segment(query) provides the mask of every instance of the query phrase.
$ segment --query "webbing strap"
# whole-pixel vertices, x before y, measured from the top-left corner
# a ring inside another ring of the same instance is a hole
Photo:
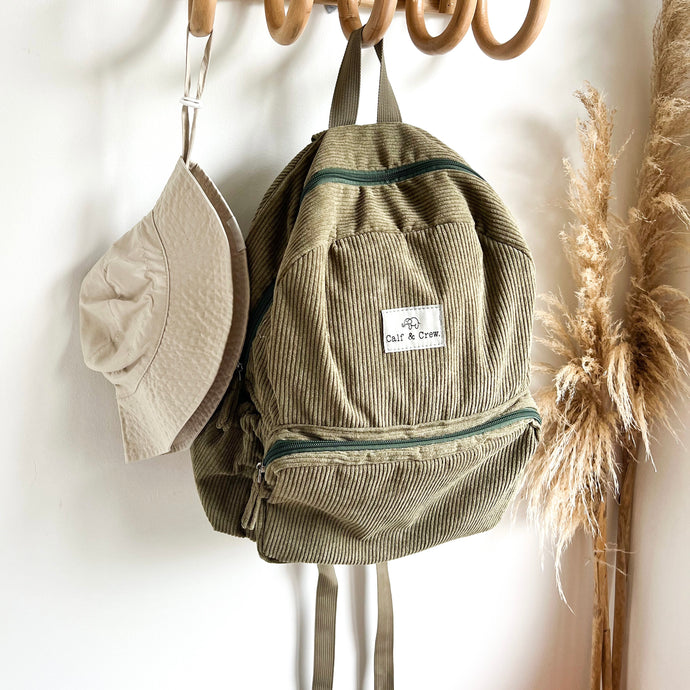
[[[333,678],[335,654],[335,635],[338,581],[333,565],[318,564],[319,574],[316,597],[313,680],[312,690],[331,690],[333,685]]]
[[[190,40],[191,33],[188,26],[187,29],[184,86],[184,94],[181,100],[182,106],[182,160],[188,165],[195,133],[198,111],[201,106],[201,98],[204,88],[209,64],[212,39],[212,32],[208,36],[200,66],[197,81],[195,98],[190,95],[191,87]]]
[[[375,645],[374,668],[375,681],[374,690],[393,690],[394,686],[393,646],[394,626],[392,596],[387,561],[376,564],[377,578],[378,618]]]
[[[362,27],[351,33],[338,75],[333,97],[329,122],[329,128],[355,124],[359,105],[361,73]],[[401,122],[401,114],[387,74],[383,51],[383,39],[375,45],[375,50],[380,62],[379,90],[378,95],[377,122]]]
[[[335,632],[338,582],[334,567],[330,565],[318,564],[319,576],[317,587],[316,604],[314,650],[314,665],[312,690],[332,690],[335,654]],[[378,614],[374,661],[375,690],[394,690],[393,643],[393,605],[387,563],[383,562],[376,565]]]

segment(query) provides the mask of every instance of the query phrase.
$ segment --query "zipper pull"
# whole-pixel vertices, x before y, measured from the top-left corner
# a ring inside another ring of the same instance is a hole
[[[255,531],[260,509],[261,501],[267,493],[264,491],[263,482],[265,470],[261,461],[257,465],[257,478],[255,482],[252,482],[251,490],[249,499],[242,516],[241,521],[241,525],[244,530],[251,532]]]
[[[240,382],[243,378],[244,370],[244,365],[240,360],[237,365],[236,370],[238,379]]]

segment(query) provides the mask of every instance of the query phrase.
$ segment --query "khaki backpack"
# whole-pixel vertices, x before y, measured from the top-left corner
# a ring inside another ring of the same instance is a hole
[[[375,659],[376,690],[393,687],[392,610],[385,561],[494,527],[514,494],[519,476],[538,443],[540,418],[529,390],[529,355],[535,282],[532,258],[511,214],[489,184],[451,149],[421,129],[403,123],[386,74],[381,43],[376,48],[381,64],[377,125],[355,125],[359,95],[361,30],[352,33],[336,84],[329,129],[319,134],[287,166],[265,194],[246,240],[251,290],[250,317],[243,354],[225,398],[191,449],[197,486],[208,518],[216,530],[255,540],[260,556],[268,561],[319,563],[314,689],[332,686],[337,582],[332,564],[379,564],[379,622]]]

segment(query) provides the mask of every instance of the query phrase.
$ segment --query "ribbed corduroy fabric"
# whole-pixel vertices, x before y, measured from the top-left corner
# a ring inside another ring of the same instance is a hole
[[[402,181],[358,186],[330,181],[302,190],[313,176],[324,170],[384,171],[422,161],[444,159],[467,165],[461,157],[423,130],[399,122],[336,127],[314,137],[267,191],[247,239],[253,309],[267,293],[269,304],[248,347],[245,376],[233,380],[224,403],[193,446],[194,471],[204,507],[215,529],[255,539],[262,558],[276,562],[378,563],[493,527],[507,506],[521,471],[538,441],[538,420],[523,418],[476,435],[410,447],[302,452],[278,458],[257,473],[266,451],[277,441],[431,439],[472,428],[514,411],[535,407],[528,390],[534,273],[531,255],[509,211],[487,182],[475,175],[459,169],[433,170]],[[385,353],[383,345],[381,310],[441,304],[446,340],[444,347]]]
[[[404,124],[385,70],[382,42],[375,47],[381,64],[377,125],[356,126],[362,28],[351,33],[336,85],[328,131],[320,134],[287,166],[265,195],[246,241],[251,285],[251,313],[241,362],[219,409],[191,448],[195,475],[206,512],[215,529],[255,539],[260,556],[272,562],[316,562],[319,566],[315,622],[313,690],[329,690],[333,684],[337,582],[333,564],[376,563],[379,615],[374,658],[375,690],[393,690],[393,609],[386,561],[489,528],[498,521],[512,495],[519,475],[538,443],[540,419],[528,390],[534,271],[530,253],[512,217],[490,186],[449,148],[422,130]]]
[[[270,498],[256,531],[259,551],[266,560],[284,562],[375,563],[396,558],[425,549],[448,540],[488,530],[498,522],[512,495],[512,489],[525,461],[533,452],[537,438],[532,424],[520,422],[512,426],[471,441],[438,447],[426,446],[415,450],[338,453],[330,455],[327,460],[313,456],[283,463],[282,467],[270,468],[265,480],[272,486]]]
[[[191,452],[196,483],[202,504],[214,529],[236,536],[248,536],[241,525],[241,518],[249,499],[253,474],[264,453],[255,430],[261,422],[254,403],[248,399],[244,385],[246,377],[235,374],[221,404],[192,445]],[[250,281],[250,314],[254,311],[261,296],[274,280],[298,213],[303,185],[324,133],[313,136],[311,143],[295,156],[266,191],[254,219],[246,241]]]

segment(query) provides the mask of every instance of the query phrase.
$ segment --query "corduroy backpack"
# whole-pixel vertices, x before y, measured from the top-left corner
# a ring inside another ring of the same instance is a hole
[[[513,496],[519,475],[538,444],[540,418],[529,390],[529,356],[535,281],[532,257],[510,213],[490,185],[451,149],[421,129],[403,123],[386,74],[381,43],[375,47],[381,63],[377,124],[355,126],[359,98],[361,30],[352,33],[338,77],[328,127],[292,160],[265,194],[246,240],[251,286],[250,320],[241,361],[222,403],[191,449],[195,478],[206,513],[215,530],[255,539],[260,556],[270,562],[319,563],[313,689],[332,688],[337,584],[333,564],[377,564],[379,617],[374,664],[376,690],[393,688],[392,611],[386,561],[494,527]]]

